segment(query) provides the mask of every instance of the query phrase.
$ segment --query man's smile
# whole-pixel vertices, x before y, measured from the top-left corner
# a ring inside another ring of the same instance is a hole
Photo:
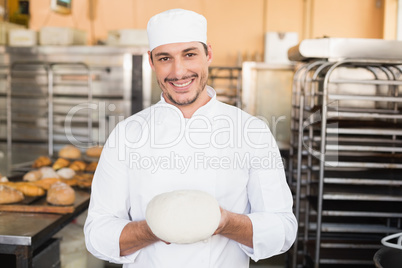
[[[176,83],[172,82],[170,83],[176,87],[185,87],[189,85],[194,81],[192,80],[187,81],[189,82],[181,83]]]

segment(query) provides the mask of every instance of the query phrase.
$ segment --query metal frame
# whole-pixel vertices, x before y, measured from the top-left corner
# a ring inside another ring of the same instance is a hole
[[[356,186],[363,188],[372,186],[396,188],[402,185],[402,181],[398,178],[384,179],[371,179],[363,177],[356,178],[345,176],[345,171],[353,169],[363,169],[370,173],[373,169],[387,170],[391,167],[395,170],[402,169],[402,165],[395,159],[402,151],[397,144],[401,144],[402,131],[398,129],[364,128],[358,124],[352,127],[328,127],[330,120],[335,119],[342,123],[348,120],[387,120],[394,124],[399,123],[402,118],[398,105],[402,100],[399,94],[402,83],[400,79],[402,62],[382,60],[347,59],[336,61],[317,60],[301,65],[295,73],[292,106],[292,134],[290,155],[291,159],[289,166],[291,176],[290,181],[295,197],[295,213],[299,221],[299,232],[293,251],[292,267],[311,266],[318,267],[323,264],[371,265],[373,260],[345,259],[339,253],[337,257],[329,258],[321,255],[320,248],[360,250],[367,249],[375,250],[380,246],[379,242],[371,245],[360,245],[350,240],[343,243],[327,242],[322,235],[327,236],[333,234],[348,237],[352,236],[353,232],[373,234],[377,232],[385,234],[394,232],[401,228],[401,211],[389,209],[380,211],[350,211],[340,208],[329,210],[324,207],[324,202],[340,203],[349,200],[378,203],[391,202],[402,202],[402,198],[397,195],[386,196],[380,192],[376,195],[362,191],[356,191]],[[369,80],[355,79],[334,79],[333,74],[341,68],[357,69],[362,68],[372,73],[374,78]],[[331,87],[343,84],[377,87],[375,94],[368,94],[334,93]],[[369,163],[355,160],[359,154],[366,156],[388,155],[389,162],[373,161]],[[341,105],[337,109],[328,105],[333,101],[346,101],[363,102],[362,107],[348,108]],[[321,107],[320,133],[317,133],[317,124],[311,115]],[[346,219],[353,222],[346,224],[332,223],[327,221],[332,217]],[[344,192],[332,193],[327,191],[339,185],[346,188]],[[317,166],[313,161],[316,157],[310,149],[318,151],[320,160]],[[372,108],[363,107],[366,100],[377,105]],[[373,220],[368,224],[362,224],[360,218],[368,218]],[[331,177],[329,172],[337,172],[345,177]],[[339,144],[332,145],[334,133],[339,139]],[[340,159],[329,159],[335,156],[334,150],[338,150]],[[383,219],[387,222],[375,225],[376,219]],[[311,195],[316,196],[316,201],[311,204]],[[314,251],[307,248],[314,241]],[[375,146],[374,142],[385,143],[381,146]],[[304,257],[301,264],[299,259],[301,253]],[[351,162],[347,157],[356,157]],[[306,202],[302,212],[302,202]],[[303,245],[302,250],[298,250],[299,245]],[[383,139],[381,135],[388,135]]]
[[[13,121],[12,112],[12,73],[18,69],[18,67],[36,66],[45,70],[47,78],[47,104],[48,140],[48,154],[51,158],[54,153],[54,129],[53,125],[54,117],[53,111],[54,81],[54,77],[57,73],[54,67],[60,66],[83,67],[86,72],[87,80],[87,97],[88,103],[92,103],[92,76],[90,68],[85,63],[79,62],[35,62],[30,61],[26,62],[14,62],[10,67],[10,73],[8,77],[7,98],[7,143],[8,173],[9,175],[16,168],[20,166],[26,166],[26,163],[21,163],[17,165],[12,165],[12,139],[13,141],[12,126]],[[87,126],[88,126],[87,138],[89,143],[92,141],[92,120],[91,111],[88,110]]]

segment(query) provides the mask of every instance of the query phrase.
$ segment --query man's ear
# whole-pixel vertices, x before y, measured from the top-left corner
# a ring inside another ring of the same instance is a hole
[[[153,52],[149,51],[148,52],[148,57],[149,63],[153,71],[154,70],[155,70],[153,63],[152,55],[150,54]]]
[[[211,64],[213,57],[212,47],[211,44],[209,44],[207,45],[208,51],[207,60],[209,65],[210,64]]]

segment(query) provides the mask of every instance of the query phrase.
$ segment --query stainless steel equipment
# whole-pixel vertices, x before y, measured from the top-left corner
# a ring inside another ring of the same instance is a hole
[[[0,115],[0,156],[1,160],[0,173],[11,175],[12,171],[41,155],[51,155],[59,150],[63,145],[72,143],[82,148],[104,143],[110,132],[118,122],[151,104],[151,72],[146,54],[147,48],[135,47],[73,47],[38,47],[26,48],[0,47],[0,62],[3,67],[0,74],[0,102],[1,106]]]
[[[401,109],[402,59],[401,42],[390,42],[382,40],[330,39],[303,41],[300,45],[290,50],[289,55],[291,59],[302,59],[295,73],[293,84],[290,161],[289,166],[289,179],[295,198],[295,213],[299,221],[299,233],[292,252],[292,267],[338,267],[347,266],[372,267],[374,254],[381,246],[381,240],[384,235],[397,232],[402,228],[402,194],[401,190],[402,180],[402,113]]]

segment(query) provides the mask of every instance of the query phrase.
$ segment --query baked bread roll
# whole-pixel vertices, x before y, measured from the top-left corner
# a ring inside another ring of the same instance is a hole
[[[55,205],[70,205],[74,203],[75,199],[75,193],[74,189],[65,183],[61,182],[57,182],[53,184],[52,184],[48,191],[46,199],[48,203]]]
[[[52,167],[46,167],[48,166],[44,167],[43,167],[38,170],[42,173],[41,179],[50,178],[58,178],[58,176],[56,172]]]
[[[81,157],[81,151],[77,148],[71,145],[68,145],[64,147],[59,151],[58,156],[62,158],[73,159],[77,159]]]
[[[78,180],[76,178],[66,179],[61,178],[60,181],[67,184],[67,185],[72,186],[77,186],[78,184]]]
[[[52,160],[49,157],[45,156],[41,156],[37,158],[34,162],[32,166],[34,168],[39,168],[45,166],[49,166],[52,164]]]
[[[86,155],[90,157],[94,157],[99,158],[101,154],[103,147],[101,146],[95,146],[97,147],[92,147],[87,149],[86,151]]]
[[[48,190],[52,184],[62,181],[58,178],[45,178],[37,181],[33,182],[32,183],[46,190]]]
[[[60,177],[61,178],[66,179],[70,179],[74,177],[75,175],[75,171],[70,168],[65,168],[67,167],[63,168],[62,168],[56,171],[58,172],[56,172]]]
[[[23,181],[27,181],[29,182],[36,181],[40,179],[41,179],[42,175],[42,172],[39,170],[34,170],[30,171],[23,176]]]
[[[72,178],[77,180],[77,185],[82,188],[90,188],[92,184],[93,176],[93,174],[83,173],[84,174],[79,174],[73,177],[75,178]]]
[[[4,185],[0,185],[0,204],[5,204],[16,203],[21,201],[25,198],[24,197],[23,193],[11,187]]]
[[[62,158],[58,158],[55,162],[52,167],[55,171],[56,170],[66,167],[68,167],[70,165],[70,161],[66,159]]]
[[[90,162],[92,163],[88,164],[85,170],[85,171],[90,172],[94,172],[96,170],[98,163],[99,162]]]
[[[76,160],[70,164],[69,168],[70,168],[75,171],[84,171],[87,165],[86,163],[80,160]]]
[[[20,191],[21,192],[26,196],[42,196],[45,194],[45,190],[41,187],[29,182],[13,182],[6,185]]]

